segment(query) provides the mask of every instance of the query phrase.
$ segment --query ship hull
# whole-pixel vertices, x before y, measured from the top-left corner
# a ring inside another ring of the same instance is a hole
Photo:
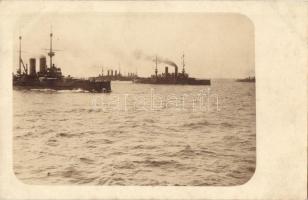
[[[242,82],[251,83],[255,83],[255,80],[235,80],[238,82]]]
[[[240,82],[244,82],[251,83],[255,83],[255,78],[254,77],[252,78],[238,79],[235,81]]]
[[[13,87],[17,89],[42,89],[63,90],[70,90],[79,89],[86,90],[92,92],[111,92],[111,82],[109,81],[95,81],[79,79],[49,79],[41,80],[33,78],[28,78],[23,77],[19,78],[16,78],[13,82]]]
[[[155,84],[172,85],[211,85],[211,80],[209,79],[198,79],[190,78],[182,80],[168,80],[162,79],[144,78],[141,78],[133,80],[134,83],[147,84]]]

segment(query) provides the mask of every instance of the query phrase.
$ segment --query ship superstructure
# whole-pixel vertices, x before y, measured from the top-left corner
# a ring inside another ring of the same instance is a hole
[[[116,70],[112,69],[107,69],[105,74],[104,72],[104,68],[102,68],[102,73],[97,77],[94,78],[97,80],[101,80],[118,81],[132,81],[138,77],[137,73],[128,72],[127,74],[122,74],[120,69]]]
[[[48,54],[50,63],[48,68],[47,63],[47,59],[44,55],[39,58],[39,72],[36,71],[36,58],[29,58],[29,67],[24,62],[21,55],[21,44],[22,36],[19,37],[19,63],[18,67],[17,74],[13,74],[13,84],[14,88],[33,89],[46,89],[63,90],[80,89],[87,90],[93,92],[111,92],[111,86],[110,81],[106,80],[95,80],[74,78],[69,76],[63,76],[62,73],[61,68],[58,68],[53,62],[53,58],[55,55],[52,44],[53,33],[50,33],[50,48]]]

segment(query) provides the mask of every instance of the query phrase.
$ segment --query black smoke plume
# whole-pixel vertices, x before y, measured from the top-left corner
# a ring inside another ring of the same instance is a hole
[[[146,60],[150,61],[155,62],[156,56],[157,55],[148,55],[143,52],[140,50],[135,50],[134,53],[133,52],[135,58],[139,60],[140,59]],[[157,61],[158,63],[162,63],[167,64],[176,68],[178,68],[178,67],[175,62],[174,62],[171,60],[167,58],[162,58],[164,57],[157,56]]]

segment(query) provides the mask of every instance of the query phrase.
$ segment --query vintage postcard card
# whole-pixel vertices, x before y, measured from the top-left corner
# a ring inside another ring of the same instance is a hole
[[[305,199],[307,195],[307,30],[307,2],[269,1],[76,1],[0,1],[1,33],[1,66],[1,151],[0,195],[2,199]]]

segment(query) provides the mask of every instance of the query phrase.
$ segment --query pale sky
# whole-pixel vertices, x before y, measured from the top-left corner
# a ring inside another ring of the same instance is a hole
[[[78,14],[55,15],[27,16],[23,17],[16,26],[15,39],[15,66],[18,67],[18,38],[19,34],[23,37],[22,44],[22,58],[26,64],[29,58],[48,54],[42,49],[49,48],[49,33],[52,26],[54,37],[53,47],[60,50],[53,59],[55,64],[62,69],[63,74],[80,77],[94,76],[100,74],[104,65],[104,70],[121,68],[121,72],[133,72],[138,71],[138,75],[147,77],[154,73],[155,63],[145,59],[137,59],[134,52],[138,51],[150,56],[159,56],[174,61],[179,67],[179,71],[182,71],[181,56],[185,52],[186,71],[191,77],[206,78],[238,78],[254,75],[254,28],[249,19],[244,16],[236,14],[170,13],[124,13]],[[165,64],[159,64],[159,74],[164,70]],[[169,66],[169,71],[174,72],[173,67]]]

